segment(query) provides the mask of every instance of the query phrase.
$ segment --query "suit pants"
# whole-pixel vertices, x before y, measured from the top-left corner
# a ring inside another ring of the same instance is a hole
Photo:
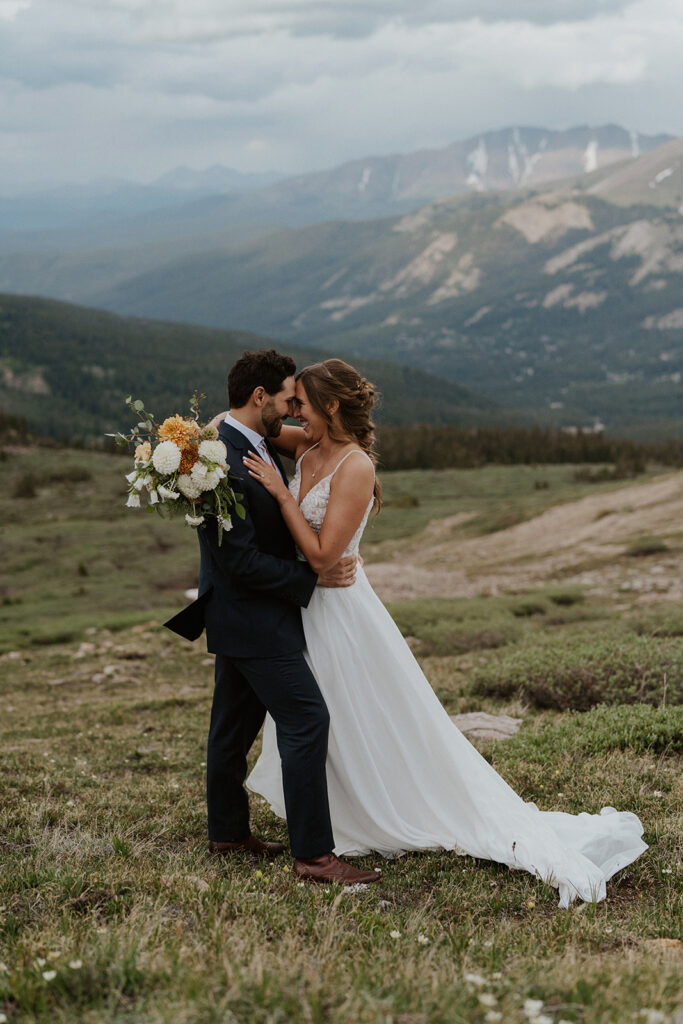
[[[244,786],[247,770],[247,755],[269,711],[275,723],[282,766],[283,787],[291,849],[294,858],[311,858],[333,850],[334,844],[329,810],[326,771],[329,713],[317,683],[301,651],[264,658],[236,658],[218,654],[215,663],[215,685],[207,754],[207,791],[209,838],[219,842],[239,840],[250,834],[248,797]]]

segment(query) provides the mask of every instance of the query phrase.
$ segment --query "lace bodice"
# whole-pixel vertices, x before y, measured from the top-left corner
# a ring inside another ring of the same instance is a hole
[[[342,458],[332,472],[315,483],[305,496],[300,505],[300,509],[306,520],[315,532],[319,533],[324,520],[330,496],[330,489],[332,478],[343,462],[352,455],[356,454],[369,458],[364,452],[354,449]],[[371,499],[359,526],[345,550],[344,555],[357,554],[361,538],[375,499]],[[296,472],[289,485],[289,489],[294,498],[298,502],[301,483],[301,461],[308,452],[304,452],[296,464]],[[303,561],[304,557],[297,547],[297,557]]]

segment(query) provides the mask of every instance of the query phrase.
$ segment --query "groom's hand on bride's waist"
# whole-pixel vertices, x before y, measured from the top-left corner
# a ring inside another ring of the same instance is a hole
[[[354,554],[340,559],[334,566],[322,572],[318,576],[317,585],[330,588],[347,587],[351,586],[355,582],[356,574],[356,570],[358,559]]]

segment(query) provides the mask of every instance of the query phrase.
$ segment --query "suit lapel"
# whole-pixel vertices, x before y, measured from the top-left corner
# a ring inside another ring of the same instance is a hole
[[[271,458],[278,469],[285,483],[288,483],[288,478],[280,459],[279,455],[273,445],[266,439],[266,447]]]

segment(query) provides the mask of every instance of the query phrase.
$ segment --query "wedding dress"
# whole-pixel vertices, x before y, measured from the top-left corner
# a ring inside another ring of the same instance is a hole
[[[455,726],[440,703],[401,634],[359,566],[355,584],[346,589],[317,588],[303,616],[308,661],[326,701],[331,718],[327,764],[329,799],[337,855],[360,855],[375,851],[390,858],[406,851],[446,849],[524,869],[559,889],[559,907],[567,907],[574,898],[595,902],[605,898],[606,881],[648,849],[642,840],[643,828],[636,814],[606,806],[599,815],[540,811],[534,803],[524,802]],[[246,784],[266,798],[277,815],[286,817],[274,723],[268,715],[264,729],[262,752]],[[333,473],[313,485],[301,503],[301,511],[312,528],[319,533],[326,513]],[[371,507],[371,503],[345,554],[356,553]],[[289,488],[297,501],[301,482],[301,458]],[[366,457],[353,451],[345,457]]]

